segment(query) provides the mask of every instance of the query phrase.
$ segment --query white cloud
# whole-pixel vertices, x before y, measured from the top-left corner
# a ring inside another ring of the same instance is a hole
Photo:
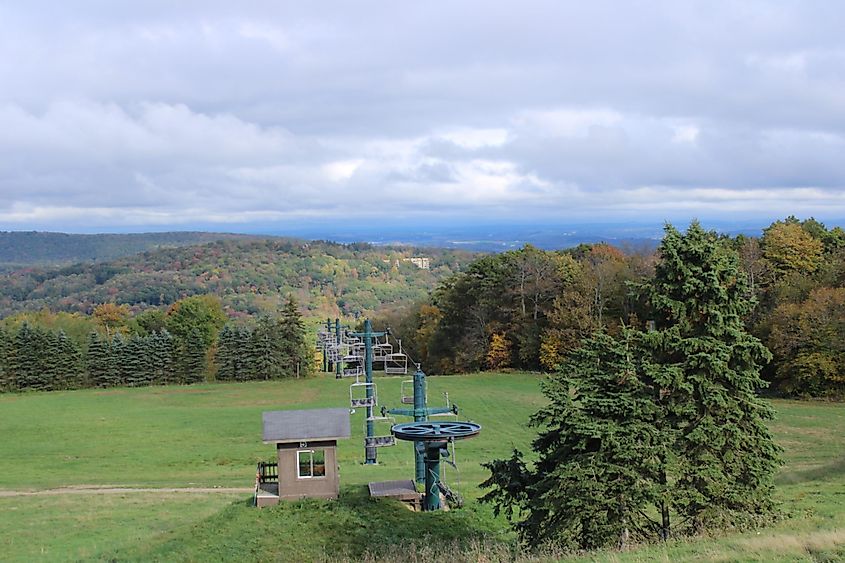
[[[334,182],[339,182],[350,179],[357,169],[364,163],[364,159],[353,159],[351,160],[343,160],[330,162],[324,165],[323,166],[323,171],[330,180]]]
[[[674,127],[674,132],[672,138],[673,141],[677,143],[695,143],[701,130],[695,125],[679,125]]]
[[[521,129],[531,129],[541,134],[556,136],[579,137],[588,135],[597,128],[604,128],[613,127],[619,124],[623,118],[618,112],[606,109],[578,109],[563,108],[550,110],[532,110],[521,113],[514,121]]]
[[[448,141],[467,149],[478,149],[484,147],[498,147],[504,145],[508,139],[508,130],[503,128],[474,129],[470,128],[459,128],[441,134],[440,136]]]
[[[845,42],[838,25],[845,7],[808,3],[710,2],[707,8],[673,1],[631,8],[609,0],[577,4],[541,0],[505,7],[473,0],[450,6],[449,19],[438,4],[258,3],[249,4],[148,2],[142,5],[94,2],[66,4],[38,0],[0,7],[0,134],[0,221],[21,228],[70,228],[95,221],[102,225],[178,224],[348,216],[353,201],[359,215],[450,214],[506,220],[515,215],[662,218],[672,210],[693,214],[699,209],[773,215],[792,212],[822,215],[845,213]]]

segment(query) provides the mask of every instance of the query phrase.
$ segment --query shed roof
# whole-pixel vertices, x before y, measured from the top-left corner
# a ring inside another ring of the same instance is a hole
[[[349,410],[344,408],[273,411],[264,412],[262,416],[263,420],[263,441],[281,443],[324,439],[338,439],[350,437],[350,429]]]

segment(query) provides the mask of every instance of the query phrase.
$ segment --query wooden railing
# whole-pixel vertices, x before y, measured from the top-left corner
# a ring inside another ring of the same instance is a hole
[[[272,483],[278,483],[278,462],[258,462],[257,467],[257,472],[256,476],[257,484]]]
[[[258,462],[257,466],[255,488],[253,503],[254,507],[258,505],[258,496],[261,485],[267,483],[278,483],[278,463],[274,462]]]

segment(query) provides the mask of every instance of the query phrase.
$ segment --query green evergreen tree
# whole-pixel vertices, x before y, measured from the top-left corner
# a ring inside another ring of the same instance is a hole
[[[232,359],[235,380],[242,381],[253,379],[258,377],[251,358],[245,353],[248,351],[252,337],[252,330],[247,327],[236,327],[230,347],[230,352]]]
[[[246,362],[244,355],[247,349],[251,333],[248,329],[227,324],[220,333],[215,357],[218,368],[217,379],[223,381],[241,381],[249,378],[246,368]]]
[[[133,335],[127,338],[121,338],[122,341],[119,347],[119,358],[118,362],[121,370],[121,379],[123,384],[129,386],[142,386],[149,385],[152,378],[149,374],[149,362],[146,339],[137,335]]]
[[[656,330],[646,335],[653,362],[676,367],[679,378],[660,389],[660,403],[666,414],[664,418],[678,434],[672,449],[682,462],[672,482],[676,497],[671,508],[677,511],[691,532],[698,532],[711,525],[740,525],[755,515],[763,517],[772,512],[773,476],[780,462],[780,449],[774,442],[765,422],[773,418],[772,408],[756,394],[767,383],[760,377],[761,367],[771,359],[771,354],[758,339],[747,332],[743,319],[752,308],[736,252],[713,232],[706,231],[695,221],[684,235],[669,225],[660,248],[660,258],[653,280],[643,288],[650,305]]]
[[[248,361],[250,375],[249,379],[268,380],[273,378],[274,372],[278,366],[273,363],[272,352],[272,326],[267,318],[262,318],[259,323],[251,332],[250,338],[245,350]]]
[[[523,539],[533,542],[551,541],[582,549],[625,544],[632,537],[641,541],[698,533],[705,529],[756,524],[772,516],[772,479],[779,462],[779,451],[764,423],[773,412],[755,393],[763,385],[759,370],[770,355],[760,342],[746,332],[741,318],[750,307],[735,253],[718,237],[693,223],[685,235],[667,226],[654,281],[641,289],[648,297],[656,329],[646,333],[626,328],[619,339],[602,334],[585,339],[580,349],[573,352],[543,390],[551,403],[531,420],[544,429],[532,445],[539,459],[531,468],[517,451],[509,460],[496,460],[486,465],[492,475],[483,485],[492,489],[484,498],[513,520]]]
[[[177,381],[181,383],[188,384],[204,381],[206,369],[206,348],[203,334],[198,330],[191,330],[185,339],[180,342],[178,347],[179,353]]]
[[[14,388],[21,391],[32,390],[42,390],[45,386],[42,370],[45,362],[46,352],[41,331],[36,327],[32,327],[28,323],[24,323],[14,336],[10,360],[10,370]]]
[[[0,392],[13,391],[13,383],[9,366],[9,358],[12,346],[12,338],[9,332],[4,327],[0,326]]]
[[[82,365],[82,355],[78,345],[71,340],[62,329],[56,336],[57,362],[57,369],[61,383],[61,389],[74,389],[82,387],[84,383],[84,379]]]
[[[312,352],[307,340],[305,325],[295,300],[293,296],[289,296],[280,312],[275,339],[276,345],[274,352],[274,360],[281,362],[280,373],[286,376],[305,376],[310,375],[312,367]]]
[[[134,383],[131,368],[131,354],[127,350],[129,343],[128,339],[121,333],[111,335],[110,345],[113,362],[112,367],[113,380],[110,386],[130,386]]]
[[[98,387],[110,387],[115,385],[115,363],[112,351],[111,342],[95,331],[89,335],[86,359],[87,376],[90,385]]]
[[[151,334],[150,338],[151,346],[151,351],[149,360],[152,368],[152,384],[164,385],[176,382],[174,361],[175,357],[175,341],[171,334],[165,330]]]
[[[56,390],[65,388],[64,376],[61,363],[61,352],[59,340],[57,334],[51,331],[41,328],[39,341],[41,360],[40,377],[42,381],[41,390]]]
[[[543,385],[543,392],[550,404],[532,417],[531,424],[543,429],[532,445],[539,459],[530,470],[517,450],[509,460],[496,460],[486,465],[492,476],[481,486],[494,489],[481,500],[494,503],[497,515],[501,510],[513,521],[522,539],[531,543],[552,542],[569,548],[588,549],[653,539],[657,523],[648,516],[670,490],[658,478],[661,468],[669,461],[662,456],[671,437],[657,423],[662,413],[654,398],[655,381],[671,377],[667,369],[644,363],[638,332],[626,330],[620,339],[599,333],[583,341],[582,346],[569,355],[558,372]]]

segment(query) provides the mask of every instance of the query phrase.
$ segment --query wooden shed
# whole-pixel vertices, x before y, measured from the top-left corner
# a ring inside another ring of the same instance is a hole
[[[345,408],[273,411],[263,413],[263,442],[276,445],[277,463],[259,463],[256,481],[256,505],[260,507],[278,504],[280,499],[323,498],[337,498],[339,491],[339,476],[336,449],[338,440],[350,437],[349,409]]]

